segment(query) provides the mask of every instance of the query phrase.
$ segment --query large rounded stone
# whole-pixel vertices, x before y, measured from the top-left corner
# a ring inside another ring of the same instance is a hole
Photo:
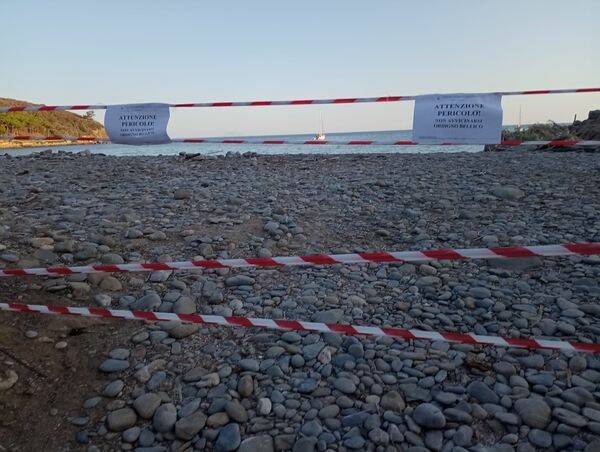
[[[229,287],[233,287],[245,285],[252,285],[256,282],[255,281],[254,279],[248,276],[244,275],[236,275],[230,277],[226,279],[225,284]]]
[[[107,417],[107,427],[110,431],[119,432],[126,430],[129,428],[134,426],[137,420],[137,416],[134,410],[127,407],[110,412]]]
[[[177,421],[175,425],[175,434],[177,438],[185,440],[190,440],[205,426],[207,417],[201,412],[197,411]]]
[[[99,371],[106,373],[111,373],[123,371],[129,367],[129,362],[125,360],[115,359],[110,358],[101,363],[99,367]]]
[[[165,322],[161,324],[161,328],[165,331],[172,337],[176,339],[181,339],[191,335],[195,333],[199,330],[200,326],[195,324],[185,323],[173,321],[174,322]]]
[[[114,380],[107,384],[101,394],[105,397],[115,397],[121,392],[125,385],[123,381],[121,380]]]
[[[196,306],[194,302],[190,297],[182,296],[174,303],[173,308],[173,312],[179,314],[191,314],[196,312]]]
[[[420,426],[431,429],[440,429],[446,426],[446,419],[443,413],[436,405],[429,403],[422,403],[413,411],[412,416],[413,420]]]
[[[147,393],[142,395],[135,399],[133,405],[138,414],[143,418],[148,419],[152,418],[156,410],[161,404],[161,398],[155,393]]]
[[[176,407],[171,403],[167,403],[162,405],[158,408],[154,414],[153,419],[153,425],[156,431],[163,433],[169,432],[175,424],[177,419],[177,414]]]
[[[516,200],[521,198],[525,196],[524,192],[516,187],[512,186],[496,186],[492,188],[492,193],[495,197],[506,200]]]
[[[272,437],[268,435],[261,435],[259,436],[250,437],[242,441],[239,447],[238,452],[274,452],[274,442]]]
[[[531,429],[528,434],[528,438],[531,443],[545,451],[547,449],[552,445],[552,437],[551,433],[542,430],[536,429]]]
[[[380,406],[385,410],[389,410],[397,412],[403,412],[405,408],[405,402],[401,394],[396,391],[390,391],[383,395],[380,402]]]
[[[225,409],[226,412],[231,419],[239,423],[244,423],[248,421],[248,414],[246,410],[243,405],[242,405],[237,401],[231,401],[226,404]]]
[[[101,256],[101,262],[104,264],[112,265],[117,264],[124,264],[124,260],[119,254],[113,253],[107,253]]]
[[[339,377],[333,381],[333,386],[338,390],[345,394],[351,394],[355,392],[357,388],[353,381],[351,379],[343,377]]]
[[[545,401],[539,398],[528,398],[524,399],[518,399],[515,403],[515,409],[525,424],[531,427],[543,430],[550,421],[551,415],[551,409]]]
[[[485,403],[489,403],[498,404],[500,398],[496,393],[489,388],[486,384],[481,381],[476,380],[469,384],[467,388],[467,393],[480,402]]]
[[[199,381],[202,377],[208,373],[208,371],[203,367],[198,366],[189,370],[189,371],[184,374],[183,379],[184,382],[194,382]]]
[[[239,394],[243,397],[249,397],[253,392],[254,386],[252,376],[248,375],[243,375],[239,380],[237,389]]]
[[[191,198],[192,194],[192,191],[188,189],[176,189],[174,192],[174,199],[177,200],[182,200]]]
[[[220,429],[217,439],[214,445],[214,450],[218,452],[227,452],[236,450],[239,447],[241,439],[239,425],[235,423],[230,423]]]
[[[105,276],[107,277],[103,278],[99,285],[99,289],[106,291],[121,291],[122,289],[122,285],[120,281],[116,278],[112,276]]]
[[[143,296],[139,299],[131,304],[130,307],[135,310],[146,310],[150,311],[154,310],[158,308],[162,302],[160,296],[155,293],[150,293]]]

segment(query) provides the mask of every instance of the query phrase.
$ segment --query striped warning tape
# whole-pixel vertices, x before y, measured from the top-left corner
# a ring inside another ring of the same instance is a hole
[[[472,333],[440,332],[390,327],[366,326],[343,324],[333,324],[295,320],[258,318],[194,314],[181,314],[158,312],[79,307],[71,307],[9,303],[0,303],[0,310],[24,313],[35,313],[61,315],[103,318],[117,318],[131,320],[164,321],[175,321],[187,323],[217,325],[221,326],[254,327],[279,330],[312,331],[322,333],[335,333],[348,335],[383,336],[404,340],[417,340],[440,341],[467,344],[474,344],[503,347],[558,350],[564,352],[578,352],[600,353],[600,344],[565,341],[536,338],[516,338],[482,335]]]
[[[182,103],[170,103],[169,107],[182,108],[215,107],[250,107],[271,106],[294,105],[312,105],[335,104],[366,103],[377,103],[407,101],[417,99],[420,95],[412,95],[408,96],[391,96],[369,97],[336,98],[324,99],[308,99],[251,101],[202,102]],[[79,104],[75,105],[37,105],[15,106],[0,107],[0,112],[36,111],[79,110],[107,109],[109,105],[103,104]],[[498,94],[503,96],[526,95],[538,95],[572,93],[579,93],[600,92],[600,87],[593,87],[589,88],[555,89],[495,92],[489,94]]]
[[[170,142],[194,144],[243,144],[266,145],[340,145],[359,146],[364,145],[393,146],[431,145],[409,140],[393,140],[389,141],[375,140],[289,140],[254,138],[172,138]],[[499,143],[500,146],[542,146],[559,147],[582,146],[600,146],[600,140],[570,140],[560,139],[558,140],[526,141],[520,140],[504,140]],[[17,141],[77,141],[110,143],[109,138],[85,136],[65,136],[51,135],[47,136],[31,135],[2,135],[0,140]],[[434,145],[466,145],[463,143],[443,142]]]
[[[593,255],[600,254],[600,243],[566,243],[568,244],[529,246],[501,247],[466,249],[448,249],[413,251],[383,252],[370,252],[346,254],[324,254],[297,256],[285,256],[265,258],[247,258],[168,262],[77,266],[69,267],[26,268],[0,269],[0,277],[36,275],[65,275],[81,273],[125,272],[171,270],[180,270],[204,268],[208,269],[254,267],[265,267],[270,268],[288,266],[348,264],[369,263],[396,263],[441,260],[490,259],[544,257],[582,255]]]
[[[362,145],[393,146],[435,145],[453,146],[462,145],[466,143],[445,142],[433,144],[429,143],[421,143],[410,140],[397,140],[393,141],[371,140],[284,140],[271,139],[269,140],[261,139],[223,139],[201,138],[182,138],[170,140],[174,142],[208,144],[247,144],[270,145],[343,145],[358,146]],[[546,145],[552,147],[591,146],[600,146],[600,141],[592,140],[552,140],[534,141],[512,140],[503,140],[498,145],[511,147],[518,146],[541,146]],[[472,142],[467,145],[473,145]]]

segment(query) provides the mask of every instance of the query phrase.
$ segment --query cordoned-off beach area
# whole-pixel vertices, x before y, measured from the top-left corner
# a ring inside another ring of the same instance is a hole
[[[314,450],[385,450],[393,445],[400,450],[462,450],[512,450],[522,438],[539,447],[582,451],[600,431],[600,407],[595,399],[600,379],[600,360],[592,354],[461,344],[438,341],[353,337],[338,334],[74,318],[4,313],[0,333],[3,360],[13,361],[18,380],[3,394],[0,430],[6,450],[59,450],[89,446],[89,450]],[[21,157],[0,156],[0,257],[3,267],[30,267],[296,255],[303,254],[489,247],[600,241],[600,153],[532,151],[421,155],[356,155],[115,157],[84,153],[51,152]],[[297,268],[203,269],[175,272],[81,274],[0,279],[2,290],[13,302],[61,305],[290,319],[474,333],[516,338],[544,338],[598,343],[600,339],[600,258],[593,256],[319,266]],[[39,427],[34,436],[26,427],[34,417]]]
[[[228,2],[108,0],[101,2],[21,0],[1,3],[0,100],[0,452],[543,452],[600,452],[600,58],[600,1],[378,1]]]

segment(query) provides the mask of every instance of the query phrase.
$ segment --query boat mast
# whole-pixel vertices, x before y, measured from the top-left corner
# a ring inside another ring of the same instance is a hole
[[[320,113],[320,134],[323,135],[324,135],[323,117],[322,112],[320,112]]]

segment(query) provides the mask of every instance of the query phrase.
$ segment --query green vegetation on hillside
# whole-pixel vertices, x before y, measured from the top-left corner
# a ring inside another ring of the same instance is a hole
[[[105,137],[104,127],[90,116],[83,117],[73,113],[65,111],[47,111],[45,112],[22,112],[0,113],[0,135],[64,135]],[[32,105],[31,103],[5,98],[0,98],[0,106],[13,106]]]

